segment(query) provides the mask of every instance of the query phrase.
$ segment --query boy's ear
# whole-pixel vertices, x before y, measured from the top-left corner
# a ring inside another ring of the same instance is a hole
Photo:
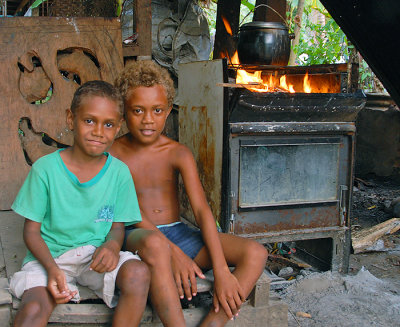
[[[172,110],[172,105],[168,108],[167,113],[167,117],[168,117]]]
[[[74,116],[71,110],[72,109],[66,109],[66,121],[68,129],[72,131],[73,130],[73,126]]]
[[[124,121],[124,119],[122,116],[118,123],[116,127],[117,129],[116,135],[118,134],[121,128]]]

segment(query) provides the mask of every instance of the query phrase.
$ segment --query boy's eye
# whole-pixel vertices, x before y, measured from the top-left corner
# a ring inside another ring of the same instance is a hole
[[[88,124],[92,124],[93,122],[93,120],[91,119],[85,119],[85,122]]]
[[[137,114],[139,114],[143,112],[143,110],[141,109],[134,109],[134,113]]]
[[[162,111],[162,109],[160,108],[156,108],[155,111],[157,113],[161,113]]]
[[[107,123],[104,125],[108,128],[111,128],[115,125],[112,123]]]

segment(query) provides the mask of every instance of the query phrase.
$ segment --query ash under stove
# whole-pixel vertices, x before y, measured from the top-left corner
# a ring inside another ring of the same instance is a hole
[[[365,105],[365,98],[362,92],[353,94],[343,93],[264,93],[252,92],[244,88],[218,87],[228,81],[228,70],[223,60],[183,64],[180,68],[179,94],[180,100],[179,125],[179,140],[191,148],[198,163],[199,171],[212,211],[226,232],[254,239],[262,243],[294,241],[301,247],[305,260],[321,269],[347,272],[350,249],[350,228],[349,213],[351,201],[355,144],[355,121],[357,114]],[[182,196],[183,216],[194,222],[187,200]]]

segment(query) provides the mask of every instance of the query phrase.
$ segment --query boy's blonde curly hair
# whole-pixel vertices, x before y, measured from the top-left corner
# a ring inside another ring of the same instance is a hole
[[[174,84],[167,70],[150,60],[138,60],[127,64],[123,70],[116,79],[114,84],[118,88],[124,99],[127,97],[130,89],[143,86],[148,87],[156,85],[160,85],[164,86],[167,95],[168,105],[171,108],[175,94]]]

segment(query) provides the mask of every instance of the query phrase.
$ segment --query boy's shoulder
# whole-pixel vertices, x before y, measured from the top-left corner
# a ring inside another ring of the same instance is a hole
[[[160,138],[160,142],[155,149],[160,148],[160,150],[162,149],[166,149],[170,157],[174,159],[187,158],[187,156],[192,156],[192,152],[189,147],[164,135],[163,134]]]
[[[192,153],[190,149],[187,146],[164,135],[161,135],[158,142],[147,147],[145,149],[158,151],[157,150],[161,148],[169,150],[167,152],[184,153]],[[136,152],[129,138],[129,134],[126,134],[116,139],[112,147],[110,152],[113,156],[120,157],[125,155],[130,152]],[[140,150],[143,151],[143,149]]]
[[[37,169],[45,169],[54,167],[55,164],[58,160],[60,150],[57,150],[53,152],[45,155],[39,158],[32,164],[32,168]]]
[[[176,141],[171,140],[173,142],[171,145],[172,150],[178,155],[192,155],[192,151],[191,150],[188,146]]]
[[[110,158],[111,159],[110,164],[110,168],[116,170],[125,170],[129,171],[129,169],[127,165],[121,160],[115,156],[110,153],[108,153],[108,155]]]

